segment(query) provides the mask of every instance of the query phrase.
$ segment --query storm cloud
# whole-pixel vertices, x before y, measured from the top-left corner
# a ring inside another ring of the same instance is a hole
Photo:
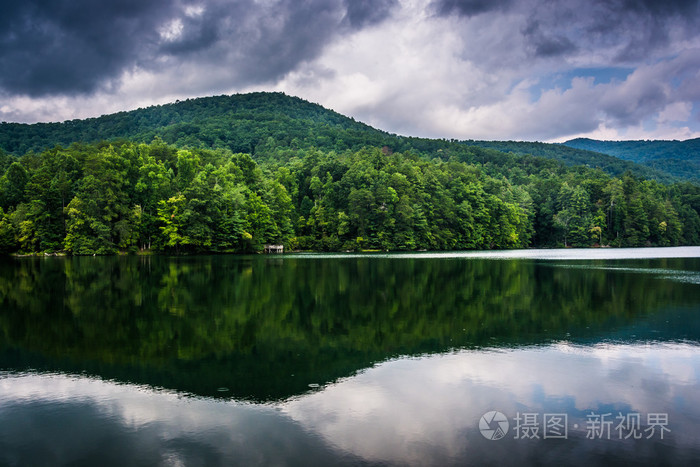
[[[0,26],[0,87],[11,93],[18,93],[38,96],[59,93],[91,92],[110,83],[124,67],[136,62],[144,47],[148,49],[154,46],[158,41],[157,26],[162,14],[169,15],[172,7],[167,0],[159,0],[144,2],[137,0],[113,2],[96,2],[89,0],[26,0],[21,2],[3,2]]]
[[[648,55],[650,51],[667,46],[672,39],[688,39],[699,35],[697,21],[700,17],[700,9],[698,0],[592,0],[585,2],[574,0],[497,0],[492,2],[480,0],[436,0],[431,5],[433,10],[442,16],[456,15],[468,18],[489,12],[516,14],[526,19],[526,26],[520,29],[527,48],[536,56],[550,56],[576,53],[580,51],[594,52],[610,47],[616,50],[615,61],[636,61]]]
[[[344,34],[381,21],[388,16],[395,1],[310,0],[303,2],[287,0],[269,2],[212,0],[202,2],[170,0],[109,0],[98,2],[91,0],[26,0],[4,4],[0,25],[0,87],[8,93],[34,96],[86,94],[117,85],[122,73],[136,68],[156,71],[175,67],[183,61],[193,61],[201,65],[229,68],[229,85],[273,80],[290,71],[301,62],[315,58],[327,43]]]
[[[456,14],[469,17],[496,10],[503,10],[511,6],[514,0],[439,0],[432,3],[432,8],[440,15]]]
[[[559,140],[579,136],[606,138],[699,138],[700,132],[700,0],[415,0],[111,0],[27,0],[4,5],[0,23],[0,120],[32,122],[82,118],[193,97],[258,90],[281,91],[319,103],[387,131],[415,136],[487,139]]]

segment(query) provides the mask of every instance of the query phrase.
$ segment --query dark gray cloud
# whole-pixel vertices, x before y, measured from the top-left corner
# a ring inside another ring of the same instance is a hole
[[[162,47],[161,51],[175,57],[176,60],[199,63],[204,67],[224,68],[229,70],[222,87],[273,82],[295,68],[301,63],[310,61],[319,56],[325,46],[338,37],[385,20],[397,4],[397,0],[309,0],[302,2],[295,0],[284,0],[268,5],[247,1],[233,5],[225,0],[209,0],[201,15],[195,15],[182,20],[182,34]]]
[[[615,92],[602,97],[600,107],[615,124],[619,126],[631,126],[640,124],[646,118],[662,110],[669,103],[669,97],[662,83],[657,81],[645,83],[631,83],[625,88],[619,89]]]
[[[623,0],[609,1],[598,0],[602,3],[608,3],[612,5],[619,5],[619,9],[643,12],[647,12],[656,15],[664,16],[697,14],[698,0]]]
[[[246,82],[255,82],[261,79],[268,81],[279,78],[302,61],[309,60],[317,56],[334,35],[339,33],[339,27],[343,17],[339,14],[341,5],[334,2],[317,1],[297,2],[290,0],[287,4],[287,9],[283,14],[267,17],[262,21],[256,21],[254,28],[260,36],[258,40],[250,44],[240,63],[255,72],[239,76]]]
[[[378,23],[384,20],[390,13],[393,8],[397,6],[398,0],[345,0],[347,11],[345,19],[351,28],[355,29]]]
[[[592,47],[620,46],[620,50],[615,59],[621,62],[632,62],[640,60],[652,53],[667,46],[673,33],[684,39],[698,36],[700,32],[697,27],[700,16],[700,0],[671,0],[667,1],[649,0],[597,0],[590,3],[591,7],[580,21],[584,34],[583,39]]]
[[[0,89],[6,93],[39,96],[88,94],[115,84],[123,72],[135,68],[158,71],[186,61],[193,61],[203,66],[223,67],[231,70],[231,85],[271,80],[278,78],[302,62],[315,58],[328,43],[338,36],[379,22],[388,17],[397,0],[308,0],[303,2],[284,0],[270,4],[246,0],[235,1],[213,0],[194,2],[187,0],[110,0],[98,2],[90,0],[25,0],[21,2],[4,2],[0,19]]]
[[[493,12],[506,12],[515,13],[526,18],[526,26],[521,29],[527,51],[534,57],[548,57],[598,51],[602,49],[617,49],[615,60],[619,62],[633,62],[641,60],[652,52],[666,47],[673,37],[687,39],[700,35],[700,0],[591,0],[583,3],[577,0],[525,0],[521,1],[501,0],[436,0],[431,3],[432,10],[443,16],[456,15],[469,18],[482,13]]]
[[[35,96],[57,93],[90,92],[110,81],[123,67],[134,60],[134,56],[139,49],[150,46],[158,38],[155,29],[158,18],[172,7],[169,0],[157,0],[145,2],[137,0],[95,2],[91,0],[25,0],[3,2],[0,18],[0,87],[11,93],[21,93]]]
[[[616,125],[626,126],[639,124],[650,116],[662,111],[667,105],[677,102],[692,102],[700,99],[700,88],[697,84],[698,70],[700,70],[700,56],[695,50],[682,53],[670,60],[662,61],[653,65],[640,67],[635,70],[620,86],[613,87],[600,98],[599,103],[600,107]]]
[[[507,9],[513,2],[513,0],[436,0],[431,3],[432,9],[439,15],[448,15],[455,14],[469,17],[492,11]]]
[[[541,27],[539,21],[531,19],[526,27],[521,32],[526,39],[526,43],[529,48],[530,52],[537,56],[545,57],[567,55],[575,52],[578,48],[572,40],[565,36],[558,33],[547,33]]]

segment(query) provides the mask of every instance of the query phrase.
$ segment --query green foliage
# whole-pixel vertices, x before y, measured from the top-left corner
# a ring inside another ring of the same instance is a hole
[[[4,252],[51,252],[62,250],[75,255],[96,255],[147,249],[176,253],[261,251],[266,243],[280,243],[296,249],[324,251],[353,250],[422,250],[497,249],[555,245],[585,247],[595,244],[620,246],[677,245],[694,243],[700,234],[700,189],[691,183],[668,186],[631,176],[613,179],[599,171],[538,164],[507,155],[494,164],[489,152],[460,152],[433,158],[373,148],[338,153],[299,149],[285,161],[255,162],[249,155],[222,150],[177,149],[157,140],[150,144],[124,142],[58,147],[12,164],[2,179],[0,194],[6,202],[0,223],[0,249]],[[486,163],[466,162],[481,157]]]
[[[15,158],[6,153],[1,147],[0,150],[0,176],[4,175],[4,174],[9,166],[15,161]]]
[[[497,141],[478,141],[468,140],[463,144],[484,148],[492,149],[520,156],[530,155],[560,161],[570,166],[583,166],[600,169],[613,176],[620,176],[628,172],[640,177],[651,179],[666,183],[671,183],[679,177],[688,179],[675,171],[670,171],[664,164],[648,164],[640,165],[636,159],[618,158],[617,154],[607,153],[593,146],[579,145],[572,145],[568,142],[563,144],[554,144],[535,142]]]
[[[690,178],[696,178],[699,161],[686,159],[673,161],[667,166],[656,159],[645,166],[597,152],[579,149],[560,144],[521,142],[437,140],[398,136],[378,130],[315,104],[279,93],[252,93],[193,99],[90,119],[35,125],[0,123],[0,150],[18,157],[29,152],[39,153],[57,145],[65,146],[77,141],[90,142],[126,140],[147,143],[157,138],[178,148],[227,149],[235,153],[249,154],[257,161],[276,161],[289,159],[298,149],[309,150],[313,148],[328,152],[358,151],[365,147],[381,147],[387,152],[414,152],[444,159],[468,152],[473,162],[485,156],[481,161],[502,165],[513,160],[506,152],[519,156],[528,155],[549,159],[571,166],[581,165],[602,170],[611,175],[619,176],[628,171],[639,177],[670,183],[675,179],[667,172],[675,165]],[[529,163],[540,165],[546,162],[530,158]],[[0,151],[0,171],[5,163]],[[496,151],[481,152],[476,149],[492,149]],[[178,157],[171,151],[168,157]]]
[[[24,166],[17,162],[13,162],[6,171],[4,175],[0,179],[0,206],[6,208],[19,204],[24,198],[24,190],[29,178],[27,171]]]
[[[602,141],[585,138],[579,138],[563,143],[572,148],[593,151],[610,155],[627,161],[631,161],[654,169],[663,171],[680,178],[689,180],[700,181],[700,138],[683,141],[666,141],[662,140],[656,141]]]
[[[0,151],[0,251],[30,253],[63,251],[78,255],[112,254],[121,251],[151,250],[176,253],[261,251],[267,243],[283,244],[292,249],[323,251],[358,250],[443,250],[606,245],[625,246],[700,244],[700,187],[690,183],[664,185],[633,164],[611,158],[587,158],[588,154],[559,144],[430,140],[389,135],[308,102],[278,94],[260,93],[193,100],[87,120],[45,125],[0,124],[0,144],[15,156]],[[72,144],[65,148],[54,144],[113,137],[111,141]],[[17,151],[32,150],[16,158]]]
[[[16,234],[14,226],[11,221],[9,216],[4,213],[0,207],[0,254],[5,254],[14,252],[17,249]]]
[[[34,125],[7,123],[0,124],[0,147],[10,154],[21,155],[30,151],[41,152],[58,144],[65,146],[75,141],[93,142],[122,139],[149,143],[156,137],[179,147],[225,148],[235,152],[254,154],[269,154],[281,147],[296,148],[314,146],[330,150],[335,149],[360,148],[366,145],[383,146],[390,135],[301,99],[287,96],[281,93],[252,93],[246,94],[195,99],[89,119]]]

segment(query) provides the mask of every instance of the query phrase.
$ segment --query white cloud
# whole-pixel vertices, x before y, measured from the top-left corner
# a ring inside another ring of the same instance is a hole
[[[201,17],[203,14],[205,10],[205,6],[203,5],[187,5],[184,10],[186,16],[192,18]]]
[[[690,119],[692,108],[692,103],[688,102],[676,102],[666,106],[660,113],[659,111],[657,122],[662,123],[681,122]]]
[[[619,51],[592,49],[564,59],[530,57],[521,33],[528,20],[527,11],[517,9],[506,14],[496,10],[466,19],[452,16],[438,17],[430,15],[423,2],[406,2],[389,20],[374,27],[358,31],[347,39],[330,44],[319,58],[306,64],[280,81],[278,89],[305,97],[383,129],[402,134],[433,137],[484,139],[514,139],[556,141],[583,135],[616,139],[624,136],[686,139],[700,134],[700,125],[692,123],[688,112],[684,118],[676,101],[684,97],[683,109],[692,108],[692,99],[696,99],[691,71],[697,70],[698,50],[685,51],[669,59],[641,65],[625,79],[596,83],[593,78],[573,77],[567,88],[543,88],[538,76],[609,64]],[[309,78],[318,67],[330,70],[326,77]],[[673,126],[668,119],[672,110],[676,119]]]
[[[444,104],[468,101],[494,100],[497,90],[508,88],[509,82],[484,71],[470,61],[461,58],[463,43],[453,30],[453,19],[430,18],[420,5],[408,2],[391,20],[357,32],[348,38],[330,45],[319,59],[309,64],[309,68],[322,66],[332,70],[332,74],[314,81],[306,79],[305,69],[289,75],[279,83],[278,89],[301,95],[389,131],[413,135],[428,136],[459,136],[462,132],[451,126],[445,131],[445,122],[435,118],[441,116],[439,110]]]
[[[284,411],[307,429],[317,433],[330,443],[367,461],[417,465],[440,465],[441,459],[433,457],[436,452],[448,459],[454,459],[466,452],[478,452],[480,439],[475,430],[480,416],[490,410],[499,410],[511,418],[518,412],[530,411],[540,413],[557,408],[557,403],[563,403],[573,425],[576,411],[597,411],[604,407],[624,407],[626,412],[670,412],[679,438],[694,443],[685,434],[693,417],[681,420],[681,411],[700,404],[700,396],[694,388],[699,384],[697,350],[694,346],[676,344],[647,346],[602,344],[591,347],[578,347],[563,343],[550,346],[498,351],[463,351],[452,354],[387,362],[326,388],[322,391],[284,404]],[[584,419],[581,428],[585,437]]]
[[[159,31],[160,36],[164,41],[168,42],[172,42],[178,40],[182,35],[184,27],[183,22],[179,19],[173,19],[164,25]]]

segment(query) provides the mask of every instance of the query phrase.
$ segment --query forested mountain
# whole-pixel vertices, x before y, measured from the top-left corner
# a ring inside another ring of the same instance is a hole
[[[18,157],[30,151],[38,153],[58,145],[67,146],[74,142],[88,143],[120,139],[149,143],[157,136],[167,143],[182,147],[217,149],[224,148],[234,152],[248,153],[256,159],[273,148],[314,148],[326,151],[358,150],[364,147],[388,147],[397,152],[412,150],[433,157],[447,150],[455,151],[455,145],[480,147],[518,155],[529,155],[553,159],[568,165],[582,165],[602,170],[616,176],[628,172],[636,176],[668,183],[674,180],[662,168],[655,170],[599,153],[571,148],[556,144],[521,142],[477,141],[470,140],[462,142],[399,136],[381,131],[310,102],[280,93],[254,93],[193,99],[94,118],[56,123],[24,124],[0,123],[0,150]]]
[[[666,183],[671,183],[678,178],[693,178],[666,171],[664,166],[654,166],[644,165],[597,150],[584,147],[577,148],[566,145],[558,144],[535,142],[507,141],[482,141],[466,140],[464,144],[486,148],[494,149],[498,151],[520,155],[529,155],[557,160],[571,166],[580,165],[593,168],[599,168],[611,175],[618,176],[628,172],[641,178],[652,179]]]
[[[123,251],[153,250],[167,252],[256,252],[268,243],[282,243],[289,249],[330,251],[345,250],[438,250],[607,245],[628,246],[700,244],[700,186],[688,183],[665,185],[630,171],[612,176],[602,170],[581,165],[573,166],[548,158],[502,152],[463,142],[402,137],[382,132],[305,101],[280,94],[260,93],[193,100],[89,120],[37,125],[3,124],[0,139],[7,153],[0,153],[0,251],[29,253],[63,251],[73,254],[107,254]],[[535,149],[564,147],[532,144]]]
[[[662,140],[654,141],[647,140],[629,141],[603,141],[584,138],[578,138],[564,143],[567,147],[586,150],[595,151],[664,171],[681,178],[700,180],[700,138],[683,141],[666,141]]]
[[[150,142],[157,136],[169,144],[210,149],[225,148],[235,152],[255,153],[258,145],[269,144],[272,137],[275,146],[312,146],[322,149],[356,149],[367,145],[381,146],[390,141],[396,141],[395,137],[315,104],[279,93],[252,93],[193,99],[94,118],[56,123],[24,124],[0,123],[0,147],[8,153],[19,156],[29,151],[40,152],[58,144],[64,146],[74,142],[96,142],[105,140],[124,139],[139,142]]]

